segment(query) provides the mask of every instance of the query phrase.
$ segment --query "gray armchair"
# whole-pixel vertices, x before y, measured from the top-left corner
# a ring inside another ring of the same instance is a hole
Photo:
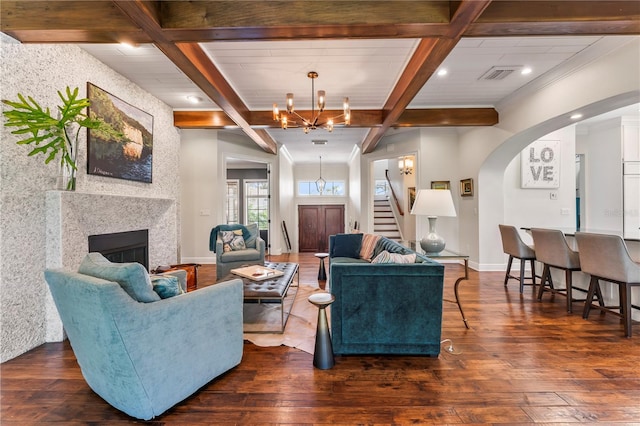
[[[210,242],[210,249],[216,253],[216,277],[219,280],[229,274],[232,269],[244,266],[253,265],[264,265],[265,253],[265,241],[260,237],[257,224],[249,225],[220,225],[216,227],[211,231]],[[242,230],[246,249],[238,250],[224,251],[224,244],[222,240],[221,232],[226,230]]]
[[[60,270],[45,270],[45,277],[84,378],[90,387],[109,404],[133,417],[147,420],[159,415],[195,392],[216,377],[240,363],[243,351],[242,281],[233,280],[164,299],[150,297],[152,291],[149,276],[142,265],[135,263],[112,264],[96,253],[91,253],[83,262],[79,272]]]

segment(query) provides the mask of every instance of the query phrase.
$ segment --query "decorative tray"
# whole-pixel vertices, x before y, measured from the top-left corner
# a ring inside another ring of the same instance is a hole
[[[263,281],[263,280],[276,278],[285,274],[281,271],[269,268],[259,265],[250,266],[233,269],[229,272],[254,281]]]

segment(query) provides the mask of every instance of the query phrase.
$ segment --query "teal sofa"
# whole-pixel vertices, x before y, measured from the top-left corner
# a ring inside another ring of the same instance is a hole
[[[154,418],[191,395],[216,377],[240,363],[243,351],[242,281],[234,280],[202,288],[195,291],[162,299],[154,292],[150,278],[143,266],[137,263],[111,263],[97,253],[90,253],[83,262],[78,272],[63,270],[45,270],[45,277],[83,376],[92,390],[114,407],[133,417],[146,420]],[[176,271],[182,290],[186,289],[186,271]]]
[[[438,356],[440,351],[442,314],[444,266],[383,236],[375,244],[372,259],[383,251],[402,254],[415,254],[415,263],[406,264],[392,263],[373,264],[355,254],[346,256],[339,246],[345,244],[355,248],[357,244],[351,234],[330,235],[329,246],[329,289],[336,299],[330,308],[330,318],[333,350],[336,355],[365,354],[417,355]]]

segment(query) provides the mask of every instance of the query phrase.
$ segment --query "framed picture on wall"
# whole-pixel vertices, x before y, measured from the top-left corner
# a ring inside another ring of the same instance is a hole
[[[544,140],[540,139],[532,143],[521,152],[521,188],[559,188],[560,184],[560,140]]]
[[[409,210],[411,210],[415,201],[416,195],[416,188],[414,187],[410,187],[408,188],[409,200]]]
[[[460,192],[461,196],[473,196],[473,179],[471,178],[467,178],[469,179],[464,179],[460,181]]]
[[[431,189],[450,189],[450,181],[431,181]]]
[[[91,174],[147,183],[152,183],[153,123],[153,116],[140,109],[129,104],[89,82],[87,88],[88,97],[90,101],[89,114],[92,118],[100,118],[112,126],[119,134],[112,134],[97,130],[89,129],[87,137],[87,173]]]

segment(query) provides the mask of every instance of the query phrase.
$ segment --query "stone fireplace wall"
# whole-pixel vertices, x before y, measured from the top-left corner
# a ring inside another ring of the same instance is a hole
[[[150,231],[150,267],[171,263],[179,260],[179,172],[180,136],[173,124],[172,109],[75,45],[23,45],[0,33],[0,72],[3,80],[0,86],[0,99],[17,99],[17,93],[32,96],[45,107],[53,107],[58,104],[57,90],[79,87],[81,96],[86,96],[86,85],[90,82],[131,104],[153,115],[153,183],[143,183],[86,174],[86,132],[82,132],[79,146],[77,188],[75,192],[54,192],[57,169],[55,162],[45,165],[43,156],[28,157],[30,147],[15,144],[16,136],[10,134],[11,129],[0,126],[1,145],[0,154],[0,362],[6,361],[47,341],[61,340],[63,332],[43,275],[46,267],[77,268],[88,248],[88,234],[125,231],[144,228]],[[156,49],[147,45],[143,49]]]

